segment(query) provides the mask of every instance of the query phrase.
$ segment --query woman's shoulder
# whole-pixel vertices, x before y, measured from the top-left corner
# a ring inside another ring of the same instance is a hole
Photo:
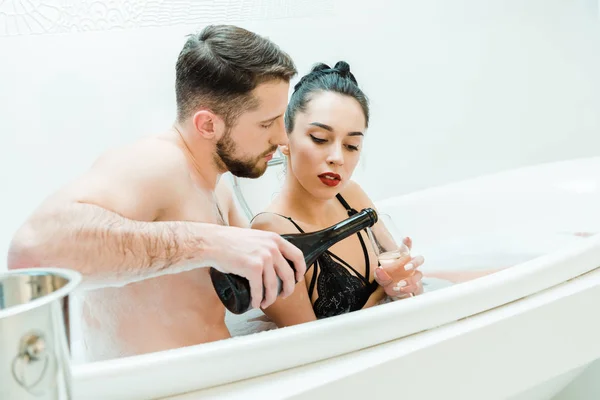
[[[298,230],[289,218],[277,212],[266,210],[254,216],[250,224],[250,228],[261,230],[274,232],[280,234],[297,233]]]
[[[360,185],[356,182],[351,180],[348,183],[340,193],[340,194],[353,209],[359,210],[370,207],[375,207],[372,201],[367,194]]]

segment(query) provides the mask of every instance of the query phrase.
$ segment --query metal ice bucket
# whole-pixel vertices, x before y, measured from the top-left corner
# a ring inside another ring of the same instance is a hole
[[[13,270],[0,273],[0,399],[5,400],[56,400],[71,399],[71,380],[68,312],[68,299],[81,280],[81,275],[75,271],[51,268]]]

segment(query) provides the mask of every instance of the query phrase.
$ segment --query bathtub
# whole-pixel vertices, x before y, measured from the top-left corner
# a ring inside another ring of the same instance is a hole
[[[426,256],[422,272],[504,268],[498,272],[411,298],[308,324],[238,336],[223,341],[145,355],[92,363],[78,363],[73,366],[75,399],[137,399],[166,398],[183,400],[225,395],[229,398],[313,398],[393,396],[414,399],[516,399],[539,400],[552,398],[600,356],[600,324],[590,315],[589,305],[600,303],[600,223],[600,158],[567,161],[527,167],[450,184],[379,201],[376,205],[379,211],[391,215],[403,233],[412,236],[415,252]],[[245,316],[227,316],[233,330],[243,327]],[[276,186],[277,179],[266,173],[267,182],[258,180],[254,185]],[[240,193],[249,195],[248,181],[235,180]]]

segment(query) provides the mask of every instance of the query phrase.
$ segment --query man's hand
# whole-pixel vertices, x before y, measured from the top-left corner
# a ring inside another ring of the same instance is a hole
[[[278,283],[277,277],[281,278],[283,286],[282,295],[285,298],[293,293],[296,283],[302,281],[306,271],[306,267],[303,253],[296,247],[276,233],[259,230],[219,226],[214,228],[213,235],[207,236],[208,244],[209,258],[214,261],[213,267],[223,272],[245,277],[250,283],[252,302],[252,308],[265,308],[274,303],[277,297]],[[293,263],[293,269],[286,259]]]

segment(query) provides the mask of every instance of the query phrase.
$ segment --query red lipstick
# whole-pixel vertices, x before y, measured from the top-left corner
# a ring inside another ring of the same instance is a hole
[[[331,172],[328,172],[321,174],[318,176],[322,183],[330,187],[334,187],[338,185],[340,183],[341,179],[340,175]]]

